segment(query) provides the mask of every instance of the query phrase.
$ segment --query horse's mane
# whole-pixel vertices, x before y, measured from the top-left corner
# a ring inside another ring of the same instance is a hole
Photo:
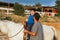
[[[23,25],[22,23],[17,23],[12,21],[6,20],[0,20],[1,21],[7,23],[12,23],[16,24]]]

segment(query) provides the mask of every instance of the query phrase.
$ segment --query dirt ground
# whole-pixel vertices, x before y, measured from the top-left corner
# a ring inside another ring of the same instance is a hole
[[[41,24],[50,25],[48,26],[53,26],[56,30],[60,30],[60,23],[50,23],[44,22]]]

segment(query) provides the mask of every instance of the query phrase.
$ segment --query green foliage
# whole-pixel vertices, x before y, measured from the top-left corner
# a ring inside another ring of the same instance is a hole
[[[15,2],[13,9],[14,7],[14,13],[17,15],[21,15],[19,16],[24,15],[24,9],[23,5],[20,4],[16,2],[16,4]]]
[[[59,16],[60,14],[60,1],[56,1],[56,4],[54,8],[56,8],[58,10],[58,14],[55,16]]]
[[[39,2],[34,5],[36,6],[41,6],[41,4]]]
[[[10,20],[11,21],[12,20],[11,17],[7,16],[4,20]]]
[[[11,21],[12,20],[11,17],[3,14],[0,14],[0,20],[10,20]]]
[[[5,17],[1,14],[0,15],[0,20],[4,20]]]

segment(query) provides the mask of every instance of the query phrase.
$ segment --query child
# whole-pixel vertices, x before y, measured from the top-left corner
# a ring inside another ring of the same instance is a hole
[[[35,10],[33,8],[30,13],[30,16],[28,17],[27,26],[27,30],[31,31],[31,29],[34,23],[33,14],[34,16]],[[27,36],[27,40],[29,40],[30,39],[30,35],[28,34]]]

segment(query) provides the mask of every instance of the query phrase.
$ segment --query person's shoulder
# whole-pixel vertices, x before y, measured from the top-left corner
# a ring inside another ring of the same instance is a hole
[[[38,24],[40,24],[39,20],[37,23]]]
[[[41,24],[38,22],[33,25],[37,25],[37,26]]]
[[[30,18],[32,15],[29,15]]]
[[[38,22],[37,25],[40,26],[42,25],[41,22]]]
[[[30,18],[32,16],[30,15],[27,17]]]
[[[28,16],[32,18],[34,16],[32,15]]]

